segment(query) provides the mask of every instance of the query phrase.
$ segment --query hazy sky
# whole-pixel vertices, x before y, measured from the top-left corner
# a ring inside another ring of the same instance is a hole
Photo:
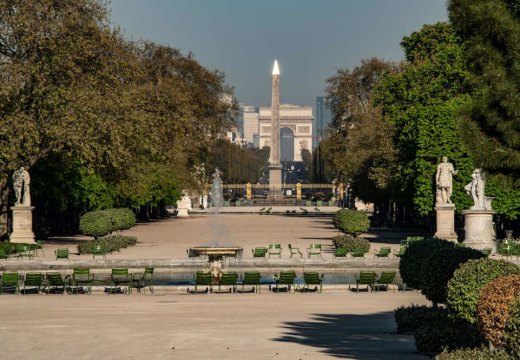
[[[271,105],[271,71],[274,59],[278,59],[281,72],[281,102],[314,106],[316,97],[324,94],[326,79],[334,74],[338,68],[357,66],[362,58],[377,57],[389,60],[401,60],[403,56],[399,44],[402,38],[424,25],[447,20],[445,0],[112,0],[112,23],[121,27],[127,37],[135,40],[145,39],[179,48],[186,54],[190,50],[204,67],[225,71],[227,83],[235,87],[235,95],[240,102],[258,106]]]

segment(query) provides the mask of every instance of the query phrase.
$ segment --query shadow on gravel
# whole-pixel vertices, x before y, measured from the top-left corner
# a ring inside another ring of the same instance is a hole
[[[428,358],[416,353],[413,336],[396,334],[392,311],[366,315],[338,314],[316,314],[311,321],[287,322],[282,326],[285,330],[283,335],[279,338],[274,339],[275,341],[295,343],[322,349],[323,353],[339,358],[371,360],[390,359],[424,359]]]

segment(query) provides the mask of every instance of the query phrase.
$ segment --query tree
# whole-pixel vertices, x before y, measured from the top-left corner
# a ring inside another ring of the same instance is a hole
[[[464,43],[464,57],[471,75],[471,83],[476,91],[464,112],[461,123],[463,138],[479,166],[497,177],[497,180],[520,189],[520,111],[520,41],[520,2],[516,0],[450,0],[448,4],[450,21]]]
[[[327,98],[331,106],[334,117],[332,125],[327,138],[321,142],[326,159],[332,164],[335,175],[341,181],[350,183],[355,195],[364,201],[382,203],[391,197],[392,172],[394,153],[392,140],[393,126],[383,120],[380,108],[373,105],[372,100],[372,90],[379,84],[386,74],[397,71],[397,65],[374,59],[363,60],[361,65],[351,71],[347,69],[339,69],[336,75],[327,80]]]
[[[460,211],[469,205],[470,199],[463,191],[464,185],[469,181],[474,165],[472,159],[461,142],[461,136],[458,130],[457,111],[469,101],[471,88],[462,55],[460,41],[448,23],[439,23],[432,25],[425,25],[421,30],[403,38],[402,44],[407,62],[403,64],[401,72],[388,75],[376,90],[375,101],[382,106],[385,118],[395,126],[394,142],[396,149],[396,159],[398,164],[396,178],[401,199],[416,210],[421,215],[430,214],[433,210],[435,198],[435,183],[434,176],[437,165],[443,156],[447,156],[460,173],[454,178],[452,200]]]

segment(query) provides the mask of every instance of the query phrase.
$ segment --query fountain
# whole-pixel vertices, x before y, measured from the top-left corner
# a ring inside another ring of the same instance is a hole
[[[211,198],[211,203],[212,207],[211,212],[211,219],[213,226],[213,232],[215,236],[215,240],[212,245],[206,246],[191,247],[189,250],[190,257],[205,255],[207,255],[212,265],[210,269],[220,272],[223,257],[229,256],[234,257],[238,257],[242,254],[243,248],[235,246],[227,246],[219,244],[219,240],[222,234],[223,230],[221,222],[219,222],[218,215],[224,203],[223,198],[223,189],[220,169],[216,168],[213,176]]]

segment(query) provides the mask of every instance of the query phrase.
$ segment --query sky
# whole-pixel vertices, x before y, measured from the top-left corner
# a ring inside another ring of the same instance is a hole
[[[127,38],[134,40],[149,40],[180,49],[184,53],[192,52],[199,63],[210,69],[218,69],[226,73],[226,82],[234,88],[234,94],[239,102],[256,106],[269,106],[271,101],[271,72],[274,60],[278,60],[281,72],[280,85],[281,103],[315,106],[316,97],[325,95],[326,79],[334,75],[339,68],[352,68],[358,65],[362,59],[374,57],[395,61],[403,60],[403,54],[399,44],[402,37],[420,29],[424,25],[447,20],[447,14],[445,0],[111,0],[111,23],[120,27]]]

